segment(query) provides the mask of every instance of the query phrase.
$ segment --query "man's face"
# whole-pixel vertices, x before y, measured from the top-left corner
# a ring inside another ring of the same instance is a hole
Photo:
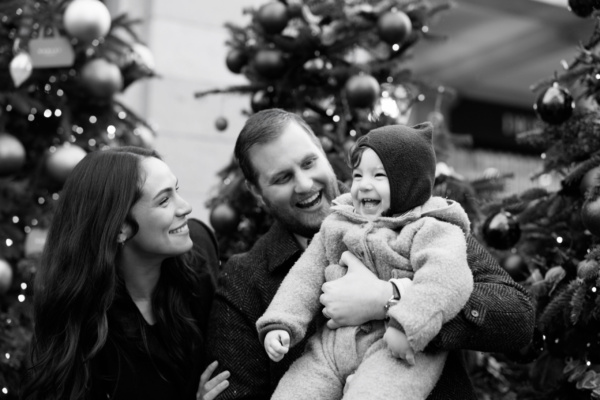
[[[269,143],[257,145],[250,148],[249,157],[257,176],[257,185],[251,185],[252,192],[262,200],[271,214],[293,232],[305,237],[310,237],[319,230],[321,223],[328,214],[331,202],[338,194],[337,183],[333,170],[321,148],[315,143],[309,134],[294,122],[290,122],[279,137]]]

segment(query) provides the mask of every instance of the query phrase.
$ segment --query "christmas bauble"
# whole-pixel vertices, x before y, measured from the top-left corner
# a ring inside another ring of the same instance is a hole
[[[273,108],[274,102],[272,96],[268,92],[264,90],[258,90],[252,94],[251,101],[251,108],[255,113],[265,109]]]
[[[581,194],[584,196],[587,190],[600,185],[600,166],[596,167],[592,168],[587,172],[585,174],[582,178],[580,182],[579,189]]]
[[[576,15],[582,18],[587,18],[592,14],[594,7],[594,0],[568,0],[568,9]]]
[[[26,257],[29,257],[41,255],[43,251],[44,246],[46,242],[48,231],[47,229],[33,227],[27,235],[24,244],[24,252]]]
[[[575,105],[573,99],[568,90],[556,83],[556,81],[553,85],[539,95],[534,105],[534,109],[542,120],[547,123],[557,125],[563,123],[571,117]]]
[[[209,220],[211,225],[217,233],[225,235],[235,232],[240,221],[239,213],[227,203],[221,203],[213,208],[210,214]]]
[[[520,238],[521,232],[519,224],[515,217],[510,212],[502,211],[496,214],[491,215],[484,221],[482,229],[483,238],[489,246],[499,250],[509,249],[517,243]]]
[[[9,72],[15,86],[18,87],[30,77],[33,69],[33,65],[31,57],[27,52],[21,51],[11,60],[9,67]]]
[[[25,163],[26,157],[26,152],[24,147],[18,139],[7,133],[0,133],[0,176],[8,175],[19,171]]]
[[[270,79],[276,79],[282,77],[286,70],[286,66],[283,54],[277,50],[264,49],[257,52],[254,58],[254,64],[257,71],[263,77]]]
[[[412,24],[410,18],[404,13],[400,11],[390,11],[380,16],[377,23],[378,32],[381,39],[389,44],[396,44],[401,43],[409,36],[412,31]]]
[[[79,146],[66,143],[58,147],[54,152],[50,152],[46,160],[46,168],[49,175],[59,183],[64,183],[72,170],[85,156],[86,152]]]
[[[287,25],[289,18],[287,8],[284,4],[278,1],[274,1],[261,6],[257,14],[257,20],[263,28],[266,33],[271,34],[277,34],[282,32]]]
[[[105,98],[110,97],[119,91],[123,88],[123,77],[121,71],[117,65],[103,58],[97,58],[88,62],[82,67],[81,74],[82,81],[85,87],[94,95],[98,97]]]
[[[333,148],[333,142],[329,137],[325,136],[320,136],[319,139],[322,147],[325,152],[328,152],[332,150]]]
[[[527,264],[523,258],[523,257],[518,254],[511,254],[506,257],[502,259],[500,263],[503,268],[515,281],[519,282],[527,279],[530,275],[530,273]]]
[[[96,39],[103,37],[109,32],[111,24],[111,16],[106,6],[100,0],[74,0],[66,7],[63,19],[65,29],[69,35],[85,42],[90,42]]]
[[[380,85],[374,77],[370,75],[355,75],[348,80],[345,86],[347,99],[350,106],[360,108],[372,107],[374,103],[379,96],[380,90]]]
[[[586,229],[590,231],[594,235],[600,237],[600,197],[595,199],[590,199],[586,200],[582,207],[581,212],[581,219],[583,224]]]
[[[12,268],[8,262],[4,259],[0,258],[0,294],[3,294],[7,292],[11,286],[13,277],[13,273]]]
[[[247,58],[246,54],[242,51],[237,49],[233,49],[227,54],[226,59],[226,64],[229,70],[234,73],[240,73],[242,69],[247,63]]]
[[[215,126],[217,130],[222,131],[223,131],[227,128],[228,124],[228,122],[226,118],[224,117],[218,117],[215,122]]]

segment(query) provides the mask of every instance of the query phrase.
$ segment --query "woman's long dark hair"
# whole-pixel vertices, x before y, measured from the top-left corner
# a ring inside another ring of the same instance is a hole
[[[117,296],[126,295],[125,286],[117,271],[115,263],[119,248],[117,237],[124,222],[129,222],[137,233],[137,224],[130,216],[131,207],[139,200],[145,177],[140,172],[140,163],[145,157],[159,157],[154,151],[135,147],[124,147],[89,154],[75,167],[66,182],[48,234],[41,265],[36,276],[34,286],[34,318],[35,324],[31,355],[32,363],[23,393],[23,399],[85,399],[90,379],[90,361],[103,347],[107,340],[109,325],[108,310]],[[180,256],[165,260],[152,302],[158,326],[168,336],[165,341],[170,355],[180,365],[200,341],[201,335],[189,307],[191,298],[197,296],[198,277]]]

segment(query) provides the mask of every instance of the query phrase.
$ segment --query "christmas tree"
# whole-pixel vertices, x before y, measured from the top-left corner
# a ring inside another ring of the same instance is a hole
[[[543,164],[540,174],[553,173],[561,177],[560,189],[554,192],[538,187],[488,204],[484,209],[487,217],[479,233],[514,279],[523,283],[531,292],[537,311],[537,327],[532,343],[510,358],[487,357],[482,364],[489,373],[486,379],[500,394],[496,398],[541,399],[579,399],[600,398],[600,275],[600,108],[600,57],[598,53],[600,38],[600,2],[569,0],[570,10],[579,17],[596,19],[596,25],[590,38],[581,45],[572,62],[564,62],[562,71],[533,85],[532,89],[538,96],[534,107],[542,123],[541,128],[519,134],[518,141],[539,148]]]
[[[11,73],[0,74],[0,398],[17,399],[19,383],[28,361],[28,346],[32,330],[31,305],[31,285],[45,240],[45,235],[63,184],[73,167],[89,152],[122,145],[151,147],[155,132],[141,119],[114,97],[138,79],[154,76],[152,54],[139,40],[133,29],[135,22],[125,14],[112,18],[106,6],[98,0],[4,0],[0,5],[0,68]]]
[[[448,1],[408,0],[289,0],[268,2],[259,7],[243,10],[251,18],[247,26],[225,24],[230,34],[226,64],[231,72],[244,74],[249,84],[196,93],[197,98],[217,93],[250,94],[250,112],[276,107],[297,113],[305,119],[318,137],[339,179],[347,183],[350,179],[350,171],[346,164],[346,153],[358,137],[376,127],[390,124],[407,123],[411,107],[430,93],[437,97],[436,106],[430,117],[436,126],[435,143],[440,164],[436,194],[453,198],[461,202],[474,220],[479,216],[473,197],[478,186],[466,181],[443,163],[445,154],[456,142],[445,127],[443,115],[440,111],[441,102],[451,90],[416,79],[407,64],[416,45],[423,40],[441,40],[443,36],[432,33],[430,25],[439,13],[450,8]],[[217,194],[206,205],[211,209],[210,222],[218,235],[222,258],[248,250],[273,222],[245,188],[243,176],[233,159],[219,174],[222,182]],[[479,187],[482,192],[492,192],[502,188],[502,176],[486,179]],[[221,117],[216,122],[217,129],[224,130],[228,121]]]

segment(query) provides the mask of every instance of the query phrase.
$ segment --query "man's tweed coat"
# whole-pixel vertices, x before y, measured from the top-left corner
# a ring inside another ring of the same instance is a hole
[[[259,239],[250,251],[232,257],[222,271],[210,318],[207,348],[209,360],[216,359],[220,362],[219,370],[230,370],[229,386],[218,399],[269,399],[279,380],[294,360],[301,355],[305,341],[300,342],[279,364],[270,360],[258,338],[255,323],[267,308],[283,279],[302,253],[293,235],[280,224],[276,222],[267,233]],[[534,324],[534,311],[529,295],[500,268],[497,262],[470,234],[467,238],[468,263],[473,273],[474,288],[467,304],[458,316],[443,326],[442,331],[428,346],[450,350],[441,378],[427,400],[459,400],[476,399],[472,386],[463,362],[461,352],[452,350],[468,349],[487,352],[514,352],[531,342]],[[314,333],[313,325],[307,333],[306,338]]]

